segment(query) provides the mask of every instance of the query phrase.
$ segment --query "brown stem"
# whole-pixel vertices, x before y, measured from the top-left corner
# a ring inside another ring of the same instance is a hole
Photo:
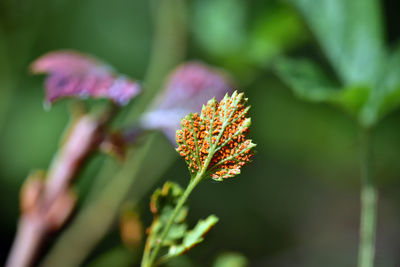
[[[34,260],[37,249],[41,244],[43,240],[44,236],[44,230],[41,223],[37,220],[36,215],[33,219],[23,215],[20,219],[18,226],[18,231],[13,246],[13,248],[10,253],[7,261],[6,266],[30,266]]]
[[[89,156],[99,145],[104,135],[103,132],[105,120],[86,115],[75,122],[62,148],[55,157],[45,180],[36,179],[34,183],[28,179],[21,193],[21,199],[22,215],[18,227],[17,234],[6,264],[7,267],[26,267],[30,266],[34,263],[36,256],[48,234],[59,229],[64,223],[75,206],[75,196],[70,189],[70,185],[85,161]]]
[[[51,168],[48,173],[45,191],[44,200],[45,203],[50,203],[58,196],[60,192],[68,188],[70,183],[76,175],[82,165],[83,162],[98,144],[101,139],[101,126],[99,122],[90,116],[83,116],[74,126],[74,128],[70,135],[61,152],[55,159],[55,164],[52,164]]]

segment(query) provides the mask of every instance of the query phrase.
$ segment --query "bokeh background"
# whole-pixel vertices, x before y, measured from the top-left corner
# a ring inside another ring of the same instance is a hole
[[[182,26],[162,33],[156,24],[159,17],[174,12],[171,8],[159,9],[159,1],[130,0],[58,0],[22,1],[0,0],[0,209],[0,262],[4,263],[15,233],[18,214],[19,189],[31,169],[46,169],[59,145],[63,131],[69,119],[69,100],[57,102],[49,111],[43,107],[44,92],[43,77],[31,76],[28,71],[29,63],[47,51],[67,48],[89,53],[111,64],[120,72],[142,81],[146,79],[146,74],[154,52],[158,46],[163,53],[183,53],[183,60],[195,59],[226,69],[249,98],[253,123],[251,134],[258,146],[254,162],[245,168],[241,175],[222,183],[208,181],[201,184],[191,197],[189,219],[191,223],[212,213],[218,215],[220,221],[203,243],[189,253],[182,266],[211,266],[215,258],[223,252],[232,251],[242,253],[252,266],[356,266],[359,218],[359,158],[358,127],[348,115],[328,105],[306,103],[296,99],[290,90],[280,80],[271,67],[275,59],[282,55],[310,57],[328,66],[327,61],[300,14],[290,4],[283,1],[199,0],[183,1]],[[376,132],[374,165],[380,195],[377,241],[377,266],[400,266],[400,112],[394,112],[380,123]],[[135,205],[146,226],[151,220],[148,204],[150,193],[168,179],[186,185],[188,177],[185,163],[174,154],[172,145],[159,133],[153,153],[162,157],[149,157],[141,166],[145,177],[147,169],[157,168],[162,160],[169,162]],[[83,262],[84,266],[133,266],[138,255],[123,248],[116,221],[109,232]],[[387,43],[391,46],[398,42],[400,35],[399,6],[395,0],[381,1]],[[99,156],[92,160],[75,185],[83,203],[94,182],[98,168],[107,157]],[[163,43],[154,44],[158,39],[154,37],[175,38],[176,31],[180,31],[183,45],[163,49]],[[43,256],[57,239],[55,235],[44,250]],[[96,220],[101,221],[103,215],[100,211]]]

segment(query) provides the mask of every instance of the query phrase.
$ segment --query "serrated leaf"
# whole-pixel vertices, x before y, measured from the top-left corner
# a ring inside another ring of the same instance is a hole
[[[361,85],[370,85],[376,82],[385,57],[383,30],[381,17],[380,2],[376,0],[320,0],[316,1],[312,0],[289,0],[297,7],[305,19],[341,80],[346,86]]]
[[[196,245],[203,241],[204,237],[218,221],[219,219],[215,215],[211,215],[204,220],[200,220],[194,228],[186,233],[182,241],[179,245],[171,246],[168,252],[167,257],[174,257],[182,254],[186,252],[192,248]]]
[[[72,51],[55,51],[44,55],[32,63],[31,67],[32,73],[44,73],[49,74],[45,82],[46,90],[46,101],[50,104],[59,99],[67,97],[85,98],[89,97],[96,98],[106,98],[111,100],[120,106],[126,104],[139,93],[141,89],[138,83],[127,78],[121,75],[117,75],[113,72],[111,67],[90,56]]]
[[[206,174],[216,180],[220,181],[226,178],[232,177],[240,173],[240,168],[247,162],[249,162],[252,155],[251,149],[256,146],[251,139],[246,139],[251,121],[247,116],[249,107],[243,93],[238,94],[236,90],[231,97],[227,95],[219,102],[214,99],[210,100],[202,109],[201,115],[196,113],[187,115],[181,122],[182,128],[176,132],[176,141],[178,145],[177,150],[187,163],[190,171],[193,175],[200,173]]]

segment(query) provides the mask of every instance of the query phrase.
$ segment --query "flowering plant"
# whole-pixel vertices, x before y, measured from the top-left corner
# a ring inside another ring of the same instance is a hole
[[[198,223],[196,227],[189,231],[185,222],[187,208],[184,204],[191,191],[203,178],[210,177],[219,181],[238,174],[241,168],[252,156],[251,149],[255,146],[247,137],[250,120],[246,115],[249,109],[246,105],[247,100],[242,93],[234,92],[229,98],[228,94],[219,102],[224,92],[229,91],[230,83],[225,73],[201,63],[191,63],[183,64],[174,71],[167,80],[164,92],[155,101],[152,108],[145,112],[136,123],[126,129],[110,129],[110,125],[118,111],[142,91],[139,83],[116,73],[106,64],[88,55],[71,51],[55,51],[42,56],[32,64],[31,68],[34,73],[46,73],[46,103],[50,104],[62,98],[106,98],[112,103],[99,111],[91,112],[83,109],[73,119],[67,136],[48,173],[40,171],[31,175],[21,191],[21,200],[22,214],[18,233],[7,266],[31,266],[39,249],[49,234],[58,230],[64,225],[76,206],[78,196],[74,193],[73,182],[90,156],[98,150],[106,151],[123,159],[128,145],[138,141],[138,136],[132,133],[142,133],[148,130],[161,130],[169,139],[175,130],[176,134],[177,151],[188,163],[192,178],[186,190],[181,189],[177,184],[167,182],[162,189],[155,192],[151,201],[151,209],[154,215],[143,259],[143,266],[152,266],[161,247],[169,246],[169,253],[161,258],[165,260],[183,253],[203,240],[203,236],[219,219],[213,215]],[[183,112],[189,113],[182,121],[182,130],[176,130]],[[202,103],[214,96],[201,110],[201,115],[192,112],[199,111]],[[168,124],[158,122],[165,121],[166,114],[170,114],[167,120]]]
[[[252,149],[256,146],[247,136],[251,122],[247,115],[250,107],[246,106],[247,100],[242,93],[235,91],[231,96],[227,95],[219,102],[214,99],[209,100],[203,107],[200,115],[196,113],[187,115],[181,122],[182,128],[176,132],[177,151],[185,160],[188,165],[191,178],[186,190],[182,190],[178,185],[167,182],[162,189],[158,189],[152,196],[151,209],[154,215],[154,219],[149,231],[149,236],[147,240],[142,261],[142,267],[148,267],[153,266],[154,262],[158,263],[182,254],[203,240],[203,237],[219,219],[213,215],[198,223],[193,230],[188,231],[184,222],[188,208],[184,206],[190,194],[199,182],[209,177],[219,182],[239,174],[242,166],[249,162],[253,154]],[[163,246],[169,248],[167,253],[157,260],[158,253]],[[160,204],[162,198],[165,198],[164,205]]]

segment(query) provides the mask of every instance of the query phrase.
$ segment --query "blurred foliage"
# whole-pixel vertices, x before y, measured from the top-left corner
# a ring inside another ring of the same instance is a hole
[[[307,104],[295,98],[285,84],[293,88],[296,95],[318,102],[328,102],[338,105],[368,126],[387,115],[376,128],[376,173],[381,194],[377,246],[377,266],[395,266],[399,262],[400,236],[399,158],[400,154],[400,113],[394,109],[399,105],[399,53],[395,45],[400,35],[397,1],[358,1],[332,0],[328,1],[294,0],[286,1],[188,0],[188,59],[198,59],[226,69],[234,75],[240,88],[245,90],[252,108],[250,112],[253,120],[252,137],[258,144],[258,152],[253,163],[239,177],[222,184],[209,181],[201,185],[202,189],[193,193],[188,221],[192,223],[212,213],[220,218],[217,229],[209,233],[206,242],[178,260],[182,266],[211,266],[216,256],[225,251],[238,251],[247,257],[251,266],[355,266],[358,233],[358,158],[357,127],[346,115],[329,106]],[[0,5],[0,149],[0,177],[1,225],[0,260],[4,261],[11,244],[17,221],[19,188],[31,169],[46,168],[56,150],[68,118],[68,101],[61,101],[48,112],[43,109],[43,79],[27,75],[28,63],[47,51],[64,48],[75,49],[92,54],[107,61],[119,71],[142,81],[149,63],[153,36],[154,15],[151,11],[154,1],[102,0],[69,1],[65,0],[19,1],[1,0]],[[148,211],[149,192],[168,179],[187,184],[185,163],[180,160],[168,167],[176,158],[173,148],[163,136],[156,135],[152,154],[140,163],[139,179],[128,190],[142,214],[143,225],[150,225],[151,215]],[[86,260],[86,266],[130,266],[141,258],[122,245],[117,227],[107,215],[107,207],[100,207],[97,220],[85,226],[90,227],[103,220],[109,222],[111,230]],[[92,187],[104,188],[112,175],[106,175],[97,181],[93,180],[104,159],[97,156],[82,173],[77,185],[81,199],[90,200]],[[272,65],[277,67],[285,85],[270,71]],[[293,59],[277,59],[284,53]],[[115,163],[109,174],[121,166]],[[83,239],[86,232],[82,227],[80,232]],[[73,243],[65,245],[74,249]]]
[[[132,266],[132,265],[136,258],[136,260],[140,259],[140,255],[137,255],[137,253],[130,251],[125,248],[121,246],[120,246],[109,250],[101,255],[93,261],[86,266],[91,267],[99,267],[118,266],[125,267]]]
[[[308,35],[299,16],[291,6],[278,1],[270,1],[255,3],[248,5],[245,1],[237,0],[207,0],[203,1],[194,1],[193,8],[194,16],[192,22],[193,37],[197,46],[206,52],[208,58],[222,66],[229,68],[235,75],[246,81],[250,80],[254,74],[254,68],[268,66],[271,60],[286,51],[291,50],[308,39]]]
[[[249,264],[248,263],[247,259],[242,255],[238,253],[229,252],[225,252],[217,257],[213,265],[215,267],[245,267]]]
[[[279,76],[288,83],[299,97],[311,101],[323,101],[337,103],[349,111],[359,122],[364,127],[374,127],[382,117],[400,105],[399,95],[400,85],[399,71],[400,58],[397,49],[393,51],[386,49],[383,33],[383,24],[379,2],[374,0],[356,0],[352,1],[342,0],[335,1],[327,0],[318,1],[300,0],[290,0],[301,12],[315,36],[335,73],[340,86],[336,85],[332,81],[328,81],[326,75],[319,66],[310,62],[296,61],[284,61],[277,65]]]

